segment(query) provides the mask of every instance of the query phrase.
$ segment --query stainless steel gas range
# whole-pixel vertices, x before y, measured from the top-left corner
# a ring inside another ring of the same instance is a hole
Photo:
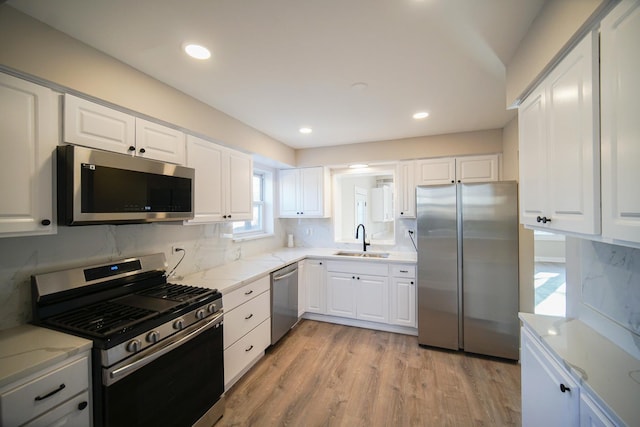
[[[94,426],[211,426],[221,417],[224,409],[223,324],[222,297],[218,290],[167,283],[166,262],[164,254],[155,254],[84,267],[32,276],[32,295],[34,323],[93,340],[92,354]]]

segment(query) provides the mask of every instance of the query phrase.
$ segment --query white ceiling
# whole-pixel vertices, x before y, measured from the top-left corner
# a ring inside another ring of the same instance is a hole
[[[133,0],[11,0],[10,5],[210,105],[294,148],[314,147],[504,127],[515,113],[505,110],[505,67],[545,0]],[[189,40],[204,44],[212,51],[212,59],[200,62],[185,56],[180,47]],[[416,122],[411,115],[418,111],[429,111],[430,117]],[[302,135],[297,130],[305,125],[314,129],[312,134]],[[364,90],[351,87],[359,81],[368,84]]]

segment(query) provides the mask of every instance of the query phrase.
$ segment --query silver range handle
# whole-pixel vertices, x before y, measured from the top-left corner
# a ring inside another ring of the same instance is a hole
[[[191,327],[186,329],[172,339],[169,339],[165,342],[157,345],[161,347],[152,346],[148,351],[141,353],[137,356],[134,356],[135,360],[123,366],[116,365],[103,373],[103,384],[107,386],[111,385],[166,354],[200,334],[213,327],[221,323],[223,319],[223,313],[221,312],[210,319],[203,325],[196,324]]]
[[[298,270],[296,269],[292,271],[281,276],[274,276],[273,279],[274,281],[278,281],[286,278],[296,273],[297,273]]]

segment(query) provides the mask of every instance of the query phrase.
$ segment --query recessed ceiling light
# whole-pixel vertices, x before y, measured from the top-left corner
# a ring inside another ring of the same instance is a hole
[[[299,132],[304,134],[308,134],[312,133],[312,129],[308,127],[303,127],[299,129]]]
[[[351,89],[359,92],[363,92],[368,88],[368,84],[364,82],[356,82],[351,85]]]
[[[423,119],[429,116],[429,113],[427,112],[418,112],[413,115],[414,120],[415,119]]]
[[[200,45],[194,44],[188,44],[184,46],[185,52],[190,56],[196,59],[202,60],[207,59],[211,57],[211,52],[205,47]]]
[[[348,166],[350,167],[348,168],[355,169],[359,169],[368,168],[368,164],[352,164]]]

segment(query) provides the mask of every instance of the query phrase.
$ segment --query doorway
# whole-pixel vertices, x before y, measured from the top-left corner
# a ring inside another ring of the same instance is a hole
[[[565,263],[566,259],[565,240],[565,236],[537,230],[534,233],[534,245],[535,267],[534,285],[535,291],[534,313],[537,314],[566,317],[566,272]]]

